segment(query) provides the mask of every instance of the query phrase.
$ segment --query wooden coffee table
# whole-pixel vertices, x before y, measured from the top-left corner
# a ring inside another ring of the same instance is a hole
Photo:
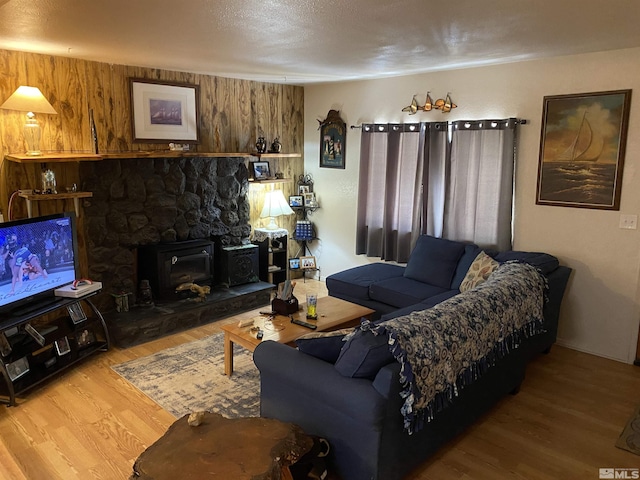
[[[299,311],[293,314],[293,318],[299,319],[318,326],[315,330],[291,323],[289,316],[277,315],[271,321],[272,328],[269,324],[270,316],[258,316],[254,318],[254,327],[259,327],[263,332],[263,340],[256,339],[256,332],[251,330],[252,326],[240,327],[236,324],[230,324],[220,327],[224,332],[224,352],[225,374],[229,376],[233,373],[233,344],[237,343],[252,352],[264,340],[272,340],[280,343],[291,344],[300,337],[312,331],[330,331],[359,325],[363,317],[368,319],[375,311],[371,309],[336,298],[327,296],[318,298],[317,308],[318,320],[306,320],[306,305],[301,303]]]

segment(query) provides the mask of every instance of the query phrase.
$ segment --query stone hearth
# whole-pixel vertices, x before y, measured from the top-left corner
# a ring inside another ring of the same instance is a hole
[[[134,307],[130,311],[118,313],[114,311],[107,312],[104,316],[108,326],[112,342],[120,348],[125,348],[149,341],[160,337],[205,324],[241,312],[269,305],[273,285],[265,282],[256,282],[229,288],[215,288],[204,302],[199,302],[184,300],[148,307]]]

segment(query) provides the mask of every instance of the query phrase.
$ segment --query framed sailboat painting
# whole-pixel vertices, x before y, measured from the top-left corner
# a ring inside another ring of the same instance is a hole
[[[619,210],[621,187],[631,94],[631,90],[610,91],[567,95],[544,96],[543,112],[537,186],[537,204],[546,205],[615,210]]]

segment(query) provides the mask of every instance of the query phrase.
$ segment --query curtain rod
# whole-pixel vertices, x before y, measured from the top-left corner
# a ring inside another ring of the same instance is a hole
[[[526,125],[529,123],[527,119],[515,119],[517,124],[522,125]],[[362,125],[352,125],[351,124],[350,129],[361,129],[362,127]],[[476,121],[480,121],[478,120],[473,120]],[[463,121],[465,120],[460,120]]]

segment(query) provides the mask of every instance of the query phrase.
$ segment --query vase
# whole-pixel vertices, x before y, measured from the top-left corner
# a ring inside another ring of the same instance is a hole
[[[256,143],[256,148],[258,153],[265,153],[267,148],[267,145],[265,140],[264,137],[259,137]]]

